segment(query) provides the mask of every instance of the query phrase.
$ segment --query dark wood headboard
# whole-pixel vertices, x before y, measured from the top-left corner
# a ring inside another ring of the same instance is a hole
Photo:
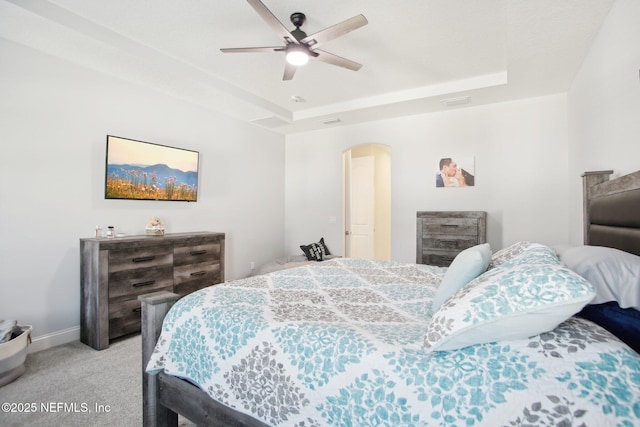
[[[613,247],[640,256],[640,170],[609,181],[609,177],[614,171],[585,172],[583,176],[583,185],[584,245]]]

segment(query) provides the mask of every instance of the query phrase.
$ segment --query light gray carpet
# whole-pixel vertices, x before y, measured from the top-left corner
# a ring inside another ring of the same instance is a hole
[[[0,388],[0,404],[8,403],[15,404],[13,409],[19,409],[20,413],[5,412],[5,406],[0,411],[0,426],[142,426],[142,380],[141,339],[139,335],[112,342],[108,349],[98,351],[79,342],[70,343],[28,355],[25,364],[26,370],[25,374],[13,382]],[[180,426],[188,426],[192,425],[188,420],[180,418]]]

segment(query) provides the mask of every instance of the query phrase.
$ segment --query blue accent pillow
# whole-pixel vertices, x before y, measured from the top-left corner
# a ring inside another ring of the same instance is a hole
[[[433,309],[435,310],[439,308],[445,300],[454,294],[472,280],[479,276],[486,271],[491,259],[491,249],[488,243],[484,243],[464,250],[457,255],[449,267],[446,271],[433,299]]]
[[[525,338],[549,331],[579,311],[595,297],[595,291],[591,284],[567,268],[555,263],[548,264],[518,264],[508,267],[491,269],[471,282],[446,301],[433,316],[428,326],[424,342],[427,352],[443,350],[451,350],[482,343]]]

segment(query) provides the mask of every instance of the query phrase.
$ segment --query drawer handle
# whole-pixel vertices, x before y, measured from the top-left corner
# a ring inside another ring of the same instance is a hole
[[[135,283],[132,285],[134,288],[148,286],[153,284],[157,281],[153,280],[143,282]]]
[[[143,308],[139,307],[134,309],[131,311],[134,313],[139,313],[143,310],[141,309]]]
[[[198,272],[194,272],[189,275],[196,277],[194,276],[202,276],[206,274],[206,271],[200,271]]]
[[[190,255],[194,256],[198,255],[202,255],[208,252],[205,250],[199,250],[197,251],[192,251],[191,250]]]
[[[443,224],[440,226],[445,227],[457,228],[459,225],[457,224]]]
[[[457,245],[457,241],[455,240],[440,240],[441,243],[445,245],[455,246]]]
[[[155,259],[155,256],[146,256],[142,257],[136,257],[131,260],[135,263],[146,262],[151,261]]]

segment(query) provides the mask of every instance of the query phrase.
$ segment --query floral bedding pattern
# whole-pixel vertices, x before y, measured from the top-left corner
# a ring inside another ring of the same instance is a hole
[[[432,266],[337,258],[333,260],[212,286],[184,297],[167,313],[160,338],[146,370],[151,373],[163,371],[192,381],[219,402],[273,426],[543,426],[631,426],[640,424],[640,357],[605,330],[585,320],[573,317],[551,331],[525,339],[475,345],[456,350],[427,353],[422,342],[433,312],[431,301],[446,269]]]

